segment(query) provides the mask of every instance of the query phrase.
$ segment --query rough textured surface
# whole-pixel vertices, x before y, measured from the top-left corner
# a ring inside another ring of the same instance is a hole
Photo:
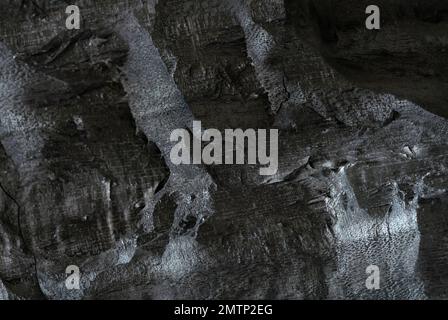
[[[439,299],[448,298],[448,153],[448,60],[448,7],[445,0],[376,0],[382,11],[382,28],[378,32],[365,29],[365,8],[372,1],[346,0],[87,0],[71,1],[81,7],[82,25],[80,30],[65,29],[66,2],[51,0],[0,0],[0,294],[0,299],[96,299],[100,298],[193,299]],[[193,119],[200,120],[205,128],[279,128],[279,170],[275,176],[259,176],[257,166],[231,165],[173,165],[169,159],[171,130],[191,127]],[[82,273],[80,290],[66,290],[66,266],[78,265]],[[376,264],[381,270],[381,290],[366,290],[367,266]]]

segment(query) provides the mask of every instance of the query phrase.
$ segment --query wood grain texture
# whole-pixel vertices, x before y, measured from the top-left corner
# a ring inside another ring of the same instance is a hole
[[[382,29],[371,32],[364,27],[366,1],[260,0],[164,0],[154,1],[86,0],[72,1],[81,8],[82,26],[80,30],[65,29],[65,2],[48,0],[31,1],[1,0],[0,36],[0,299],[441,299],[448,298],[447,249],[448,160],[447,79],[448,10],[444,1],[377,1],[382,11]],[[193,120],[201,120],[204,128],[274,128],[279,130],[279,170],[275,176],[260,176],[257,165],[174,166],[169,159],[171,130],[191,127]],[[81,290],[65,289],[65,267],[76,264],[81,270]],[[372,291],[365,288],[366,267],[377,264],[381,272],[381,289]]]

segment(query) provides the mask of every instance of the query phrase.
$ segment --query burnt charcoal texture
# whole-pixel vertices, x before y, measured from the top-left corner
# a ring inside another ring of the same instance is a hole
[[[0,299],[447,299],[448,291],[448,2],[442,0],[75,0],[0,0]],[[194,120],[200,120],[204,129],[279,129],[279,170],[272,176],[259,175],[259,165],[174,165],[170,159],[170,133],[177,128],[191,129]],[[365,8],[374,3],[381,9],[381,30],[367,30]],[[82,28],[70,30],[65,27],[67,5],[80,6]],[[66,288],[67,266],[78,265],[81,274],[79,291]],[[380,290],[366,288],[367,268],[372,264],[380,269]]]

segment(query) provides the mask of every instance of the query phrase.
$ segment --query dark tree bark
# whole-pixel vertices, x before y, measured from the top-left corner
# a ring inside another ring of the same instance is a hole
[[[447,49],[448,9],[445,1],[376,0],[381,10],[381,30],[365,29],[365,9],[372,1],[254,0],[82,0],[70,2],[46,0],[18,1],[1,0],[0,27],[0,299],[58,299],[137,298],[208,299],[411,299],[446,298],[448,282],[447,222],[448,194]],[[170,160],[170,133],[177,128],[191,129],[193,120],[200,120],[204,128],[279,129],[279,170],[275,176],[260,176],[258,165],[174,165]],[[71,3],[81,7],[81,30],[67,30],[65,7]],[[76,264],[82,272],[80,290],[67,290],[65,269]],[[381,276],[381,290],[366,289],[367,266],[378,265]]]

